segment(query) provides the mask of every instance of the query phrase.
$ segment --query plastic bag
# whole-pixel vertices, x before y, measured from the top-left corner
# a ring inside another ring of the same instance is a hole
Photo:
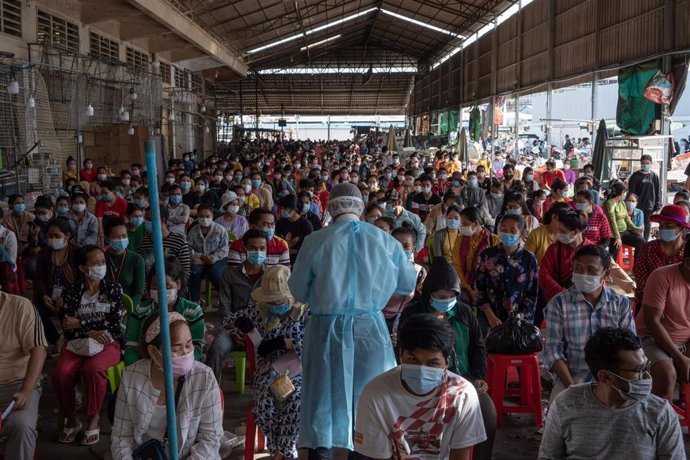
[[[538,352],[542,350],[542,337],[539,328],[517,317],[512,317],[500,325],[490,330],[486,340],[486,345],[488,353],[505,354],[525,354]]]
[[[665,74],[660,71],[658,71],[650,80],[647,84],[643,95],[647,99],[658,104],[670,104],[672,98],[675,85],[675,81],[673,73]]]

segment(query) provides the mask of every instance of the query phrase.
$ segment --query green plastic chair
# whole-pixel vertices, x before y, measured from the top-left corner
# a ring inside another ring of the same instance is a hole
[[[122,296],[122,303],[125,310],[127,316],[131,315],[133,311],[133,307],[134,307],[132,298],[128,295],[123,293]]]
[[[236,388],[240,394],[244,394],[246,387],[245,381],[246,377],[247,356],[246,351],[233,351],[227,355],[235,359],[235,384]]]

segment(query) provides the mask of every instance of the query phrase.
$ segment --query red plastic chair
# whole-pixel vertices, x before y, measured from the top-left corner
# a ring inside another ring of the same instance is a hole
[[[250,400],[248,405],[245,437],[245,449],[244,460],[254,460],[254,454],[255,438],[257,441],[259,451],[264,451],[266,448],[265,436],[257,426],[253,413],[253,405]],[[255,350],[254,345],[250,338],[245,339],[249,368],[249,375],[250,379],[253,379],[253,374],[256,368]]]
[[[541,397],[541,385],[539,365],[537,354],[512,355],[494,354],[489,353],[487,363],[487,381],[489,388],[488,392],[494,403],[497,415],[497,426],[501,427],[504,413],[533,413],[536,426],[543,426],[543,420]],[[504,396],[519,396],[521,402],[517,405],[507,405],[504,400]],[[519,389],[506,388],[509,377],[519,377]]]
[[[675,404],[671,404],[673,408],[679,417],[679,423],[681,427],[686,427],[690,428],[690,383],[679,383],[680,387],[680,400],[684,403],[685,407],[684,408]]]
[[[634,247],[626,245],[622,245],[618,255],[616,263],[626,272],[632,272],[634,265]]]

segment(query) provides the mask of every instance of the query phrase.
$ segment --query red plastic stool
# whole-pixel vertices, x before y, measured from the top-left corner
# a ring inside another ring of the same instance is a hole
[[[680,400],[685,404],[685,408],[679,406],[675,404],[671,404],[673,408],[679,417],[679,423],[681,427],[688,427],[690,430],[690,384],[679,382],[679,392]]]
[[[621,249],[620,249],[616,263],[626,272],[632,272],[634,265],[634,247],[626,245],[622,245]],[[627,263],[624,261],[627,260]]]
[[[258,450],[263,452],[266,448],[265,436],[257,426],[253,412],[253,404],[250,402],[247,409],[247,416],[245,436],[245,445],[244,460],[254,460],[255,439],[256,437]],[[250,338],[245,339],[249,369],[250,380],[253,381],[253,375],[256,365],[254,345]]]
[[[488,392],[494,403],[497,415],[497,427],[502,426],[503,415],[509,413],[533,413],[536,426],[543,426],[541,395],[541,386],[539,364],[537,354],[513,355],[493,354],[489,353],[487,367],[487,381],[489,388]],[[506,386],[511,368],[515,369],[519,377],[519,389],[506,389]],[[520,396],[520,405],[506,404],[503,398],[507,395]]]

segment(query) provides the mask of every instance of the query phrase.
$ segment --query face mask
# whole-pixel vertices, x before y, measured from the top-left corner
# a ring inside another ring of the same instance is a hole
[[[206,185],[204,184],[198,184],[196,187],[197,191],[201,192],[202,194],[206,189]]]
[[[510,208],[506,210],[506,214],[509,215],[513,215],[518,216],[522,214],[522,209],[520,208]]]
[[[36,217],[40,220],[38,221],[44,222],[44,223],[49,221],[51,218],[51,214],[47,213],[49,214],[37,214],[37,216]]]
[[[391,179],[392,175],[393,174],[389,172],[385,172],[387,173],[384,173],[384,177],[389,180]]]
[[[507,247],[513,247],[517,246],[520,240],[520,235],[518,234],[499,232],[499,238],[502,244]]]
[[[290,219],[290,218],[292,214],[291,210],[289,210],[285,209],[281,211],[281,216],[286,219]]]
[[[139,208],[145,209],[147,204],[145,200],[139,199],[135,199],[134,202]]]
[[[146,221],[144,222],[145,230],[148,232],[152,232],[152,222],[148,221]]]
[[[239,206],[228,206],[227,209],[230,213],[235,214],[239,211]]]
[[[283,303],[285,304],[275,305],[269,305],[269,309],[270,309],[272,314],[276,316],[281,316],[286,313],[291,309],[291,305],[288,303]]]
[[[203,227],[208,227],[210,226],[212,222],[212,218],[205,218],[199,217],[201,218],[198,218],[199,225]]]
[[[401,378],[415,394],[422,395],[429,393],[440,385],[442,381],[445,372],[444,369],[434,368],[425,366],[408,364],[401,364]]]
[[[13,207],[14,212],[19,214],[24,212],[26,208],[26,205],[24,204],[15,204]]]
[[[298,170],[301,168],[301,164],[299,163],[295,163],[294,166],[295,169]]]
[[[247,259],[250,264],[255,265],[259,265],[263,264],[266,258],[266,252],[260,251],[248,251],[247,254]]]
[[[442,299],[438,299],[431,297],[431,305],[436,311],[444,313],[449,311],[455,306],[457,302],[457,298]]]
[[[575,240],[575,236],[569,233],[559,233],[558,236],[558,240],[563,244],[571,244]]]
[[[75,212],[80,213],[84,212],[86,208],[86,204],[77,203],[72,205],[72,210]]]
[[[575,207],[578,211],[585,212],[588,210],[589,204],[590,203],[585,203],[577,202],[576,204],[575,202]]]
[[[105,277],[107,270],[107,266],[105,265],[102,265],[98,266],[88,267],[88,276],[94,280],[100,281],[101,280]]]
[[[302,205],[302,213],[307,213],[310,209],[310,204],[306,203]],[[364,196],[363,197],[364,199]]]
[[[263,230],[268,240],[272,240],[275,234],[275,228],[267,228]]]
[[[647,172],[651,171],[652,167],[652,165],[650,164],[642,164],[641,166],[641,170]]]
[[[459,229],[460,234],[463,236],[472,236],[474,233],[474,229],[470,226],[461,226]]]
[[[259,188],[261,185],[261,180],[252,180],[251,183],[253,188]]]
[[[389,214],[393,214],[394,212],[394,206],[392,204],[388,203],[386,205],[386,213]]]
[[[58,214],[63,215],[67,214],[69,211],[69,207],[57,207],[56,209]]]
[[[472,187],[477,187],[478,185],[478,180],[475,178],[470,178],[469,181],[469,185]]]
[[[432,180],[436,180],[436,173],[433,173],[433,171],[430,175],[430,176]],[[447,179],[447,176],[446,177]]]
[[[86,163],[86,169],[90,169],[89,170],[93,168],[93,164],[91,163]]]
[[[566,172],[568,170],[570,169],[570,165],[565,164],[563,168]]]
[[[601,287],[601,276],[590,275],[575,273],[573,273],[572,280],[577,289],[584,293],[591,293],[595,291]]]
[[[233,176],[231,175],[227,175],[229,176],[225,176],[225,178],[227,181],[231,181],[233,180]]]
[[[409,186],[413,185],[414,181],[413,179],[406,179],[405,182],[406,185]]]
[[[461,227],[461,223],[459,219],[446,219],[446,224],[449,229],[453,229],[456,230],[460,228]]]
[[[440,173],[439,178],[444,181],[448,179],[448,175],[446,174],[441,174]]]
[[[650,395],[653,383],[652,378],[648,378],[639,380],[631,380],[625,379],[610,371],[606,371],[624,381],[628,382],[629,388],[627,392],[615,387],[611,387],[616,390],[623,400],[627,401],[632,400],[641,401],[645,399]]]
[[[54,250],[62,250],[66,245],[66,241],[63,239],[48,239],[48,245]]]
[[[503,196],[502,193],[491,192],[491,196],[496,199],[500,199]]]
[[[483,179],[485,176],[485,172],[478,172],[477,174],[480,179]]]
[[[101,181],[105,181],[107,179],[107,175],[105,174],[98,174],[97,177],[98,180]]]
[[[136,227],[137,227],[143,224],[144,222],[144,218],[142,217],[132,217],[131,220],[132,225]]]
[[[223,176],[214,176],[214,178],[215,182],[219,183],[220,182],[223,180]]]
[[[250,193],[252,189],[252,185],[250,184],[243,184],[242,187],[245,193]]]
[[[180,184],[181,189],[184,190],[190,190],[191,188],[191,182],[187,181],[182,181]]]
[[[512,175],[514,174],[504,174],[504,178],[507,182],[508,181],[512,180],[514,176]]]
[[[101,200],[104,202],[109,202],[113,201],[113,197],[109,194],[102,194],[101,196]]]
[[[669,242],[675,241],[678,237],[680,233],[676,233],[676,231],[672,229],[660,229],[659,232],[659,237],[662,241]]]
[[[182,201],[182,196],[180,195],[171,195],[169,199],[172,204],[177,205],[181,203]]]
[[[121,252],[127,249],[129,241],[127,237],[122,239],[111,239],[109,243],[111,249],[112,249],[116,252]]]
[[[626,202],[626,207],[629,212],[635,211],[637,204],[633,202]]]
[[[422,193],[427,194],[431,193],[431,187],[422,187],[421,189]]]
[[[329,176],[323,175],[322,177],[321,175],[321,180],[325,182],[327,182],[329,178]]]
[[[533,181],[534,177],[534,175],[532,174],[528,174],[525,176],[525,180],[529,182]]]
[[[177,295],[178,291],[175,287],[171,289],[166,289],[166,300],[168,305],[173,304],[177,299]],[[153,289],[149,291],[150,298],[155,302],[158,303],[158,291]]]
[[[192,350],[191,352],[185,355],[181,356],[172,356],[172,367],[171,369],[173,376],[178,377],[185,375],[190,372],[194,364],[194,351]]]

